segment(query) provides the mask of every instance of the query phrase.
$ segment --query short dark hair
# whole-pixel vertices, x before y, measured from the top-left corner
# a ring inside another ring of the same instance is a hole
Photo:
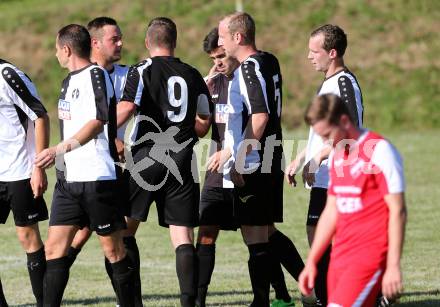
[[[243,35],[244,39],[244,43],[250,45],[255,45],[255,36],[256,28],[255,23],[252,17],[248,13],[242,12],[236,12],[225,17],[228,21],[228,28],[231,35],[235,33],[239,33]]]
[[[203,42],[203,50],[208,54],[212,52],[219,47],[218,44],[219,36],[217,27],[216,27],[212,29],[205,38]]]
[[[175,49],[177,40],[177,33],[176,24],[170,19],[166,17],[158,17],[153,19],[152,19],[148,25],[147,30],[147,37],[150,45],[154,46],[163,47],[169,49]]]
[[[71,49],[74,54],[81,58],[89,59],[90,55],[91,47],[91,40],[90,35],[86,28],[80,25],[76,24],[69,24],[58,31],[58,44],[61,48],[66,45]]]
[[[340,119],[342,115],[346,115],[352,120],[348,109],[346,105],[339,96],[332,94],[323,94],[325,95],[316,96],[313,100],[308,106],[305,113],[304,118],[306,123],[310,126],[312,126],[318,122],[318,121],[325,120],[332,125],[338,125]]]
[[[323,47],[326,51],[330,51],[332,49],[336,50],[339,57],[343,57],[344,54],[347,47],[347,37],[343,29],[336,25],[326,24],[316,29],[311,33],[311,37],[315,36],[319,34],[324,34],[324,40]]]
[[[92,20],[87,24],[87,28],[91,36],[96,36],[98,30],[102,29],[104,26],[109,25],[118,26],[116,20],[110,17],[106,17],[104,16],[102,17],[98,17]]]

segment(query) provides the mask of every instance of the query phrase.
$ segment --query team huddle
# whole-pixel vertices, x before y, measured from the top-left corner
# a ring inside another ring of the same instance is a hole
[[[400,264],[406,219],[402,159],[394,146],[381,136],[364,128],[362,92],[356,78],[345,65],[343,58],[347,45],[346,34],[339,26],[325,24],[311,32],[308,57],[316,71],[324,73],[325,78],[305,112],[304,118],[310,129],[307,147],[290,163],[286,163],[282,144],[282,75],[278,60],[273,54],[257,49],[255,42],[255,22],[249,14],[238,12],[225,17],[203,39],[203,50],[213,61],[213,66],[204,79],[198,71],[175,56],[177,33],[175,22],[165,17],[154,18],[148,25],[145,40],[149,58],[129,67],[116,63],[121,59],[122,33],[116,21],[108,17],[96,17],[86,26],[71,24],[59,30],[56,39],[56,56],[60,65],[69,71],[61,86],[58,104],[58,114],[61,142],[49,148],[49,117],[30,78],[12,64],[0,58],[0,223],[5,223],[12,210],[18,238],[26,253],[29,276],[37,306],[60,306],[75,259],[94,230],[99,239],[105,258],[105,266],[119,306],[143,306],[140,270],[141,259],[135,236],[140,223],[147,220],[150,206],[156,203],[159,225],[169,228],[171,242],[175,251],[176,271],[180,289],[180,305],[186,307],[204,307],[215,264],[216,242],[220,230],[240,230],[249,252],[248,267],[253,296],[251,307],[286,307],[295,305],[287,287],[282,267],[299,283],[302,306],[390,306],[403,291]],[[310,193],[307,233],[311,249],[305,265],[292,241],[274,225],[283,222],[283,187],[285,179],[293,187],[297,186],[296,176],[299,172]],[[194,145],[211,130],[211,145],[205,180],[201,191],[194,171]],[[56,168],[56,182],[49,216],[43,195],[47,188],[46,168]],[[48,238],[43,244],[37,223],[49,219]],[[0,307],[7,306],[0,281]],[[270,301],[270,286],[275,292],[274,301]],[[194,227],[198,227],[198,236],[194,239]]]

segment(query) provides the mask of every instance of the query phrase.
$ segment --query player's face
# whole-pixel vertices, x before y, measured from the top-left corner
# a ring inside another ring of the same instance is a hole
[[[324,142],[329,142],[329,140],[332,144],[335,148],[339,142],[346,138],[347,138],[347,133],[342,122],[338,125],[334,125],[330,124],[327,120],[321,120],[317,122],[316,122],[313,126],[314,131],[322,138]]]
[[[209,55],[209,56],[213,61],[217,71],[225,75],[230,76],[239,65],[238,61],[235,59],[227,56],[225,51],[223,47],[219,47],[212,51]]]
[[[228,26],[228,21],[226,20],[222,20],[219,24],[219,38],[218,45],[223,47],[227,56],[234,57],[237,49],[237,45],[234,40],[233,37],[229,31]]]
[[[56,49],[56,54],[55,54],[61,67],[65,68],[66,66],[67,68],[68,59],[68,55],[66,52],[66,48],[61,47],[59,44],[58,38],[57,36],[55,45]]]
[[[328,51],[323,48],[324,40],[324,34],[318,34],[313,36],[309,40],[309,49],[308,58],[314,67],[316,71],[327,72],[331,63],[331,59]]]
[[[101,39],[98,39],[95,47],[102,56],[107,62],[112,63],[119,61],[121,58],[121,54],[123,45],[122,38],[122,34],[118,26],[110,25],[106,25],[101,29],[102,35]]]

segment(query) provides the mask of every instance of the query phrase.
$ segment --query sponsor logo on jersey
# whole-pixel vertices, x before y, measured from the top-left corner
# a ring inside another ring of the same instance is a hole
[[[226,104],[216,104],[215,107],[216,107],[215,120],[216,123],[226,123],[228,120],[228,116],[231,110],[231,106]]]
[[[70,102],[66,101],[67,100],[60,99],[58,103],[58,115],[59,119],[64,120],[70,120],[71,118],[70,106]]]
[[[78,88],[77,88],[73,90],[72,93],[72,99],[78,99],[79,95],[79,93],[80,93]]]
[[[340,213],[352,213],[360,211],[363,207],[362,202],[360,197],[344,197],[338,196],[336,199],[337,208]]]

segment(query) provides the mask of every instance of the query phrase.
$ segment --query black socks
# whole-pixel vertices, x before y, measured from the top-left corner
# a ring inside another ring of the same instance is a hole
[[[198,260],[198,287],[196,303],[197,307],[205,307],[206,303],[206,297],[208,288],[214,268],[215,264],[215,244],[197,244],[197,248],[196,248]]]
[[[81,249],[78,249],[71,246],[68,250],[67,257],[69,261],[69,266],[72,266],[76,259],[78,254],[80,253]]]
[[[43,284],[44,276],[46,269],[46,262],[45,255],[44,246],[39,249],[39,250],[32,253],[27,253],[27,265],[33,293],[36,299],[38,307],[43,306]]]
[[[194,246],[191,244],[182,244],[176,248],[176,270],[181,292],[180,297],[181,307],[194,307],[197,289],[197,258]]]
[[[249,273],[251,281],[254,297],[251,307],[262,307],[269,306],[270,274],[270,267],[268,264],[270,260],[268,252],[269,243],[260,243],[248,245],[249,253],[250,256],[248,262]]]
[[[115,263],[111,263],[111,267],[113,272],[113,280],[114,286],[118,300],[119,304],[123,307],[131,307],[135,306],[134,299],[134,275],[133,277],[134,270],[133,265],[131,261],[127,255],[125,258]]]
[[[68,281],[69,275],[69,271],[70,263],[67,257],[57,258],[58,259],[47,260],[46,265],[46,273],[44,277],[44,306],[49,307],[60,307],[64,291]]]
[[[320,301],[323,306],[327,306],[327,274],[330,260],[331,246],[329,246],[321,258],[317,265],[317,270],[318,272],[315,283],[315,292],[317,297]]]
[[[130,259],[134,268],[133,272],[134,284],[134,298],[136,307],[143,307],[142,300],[141,284],[140,271],[140,261],[139,250],[134,235],[129,237],[124,237],[123,240],[127,255]]]

